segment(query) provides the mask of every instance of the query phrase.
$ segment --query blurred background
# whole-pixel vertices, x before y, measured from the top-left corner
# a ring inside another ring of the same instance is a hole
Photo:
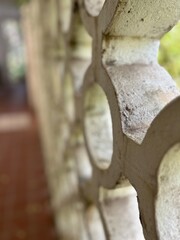
[[[160,47],[159,56],[159,63],[166,68],[166,69],[171,75],[176,82],[179,88],[180,86],[180,23],[176,23],[178,24],[167,34],[162,38]]]
[[[28,85],[26,77],[26,62],[22,23],[20,13],[19,3],[13,0],[0,0],[0,240],[32,239],[37,240],[44,239],[50,240],[56,239],[56,234],[51,209],[49,202],[49,195],[45,173],[43,162],[43,156],[38,131],[37,123],[33,108],[31,104],[29,104]]]
[[[52,240],[57,239],[54,221],[52,211],[50,205],[50,201],[43,160],[43,155],[33,101],[39,101],[33,99],[32,88],[32,84],[29,77],[31,64],[27,61],[36,61],[35,56],[26,50],[27,38],[27,28],[24,32],[25,21],[26,19],[22,17],[20,9],[22,1],[6,0],[0,0],[0,154],[0,240],[14,240],[18,239],[41,240]],[[169,33],[165,35],[161,41],[159,56],[159,63],[167,69],[174,79],[180,88],[180,22]]]

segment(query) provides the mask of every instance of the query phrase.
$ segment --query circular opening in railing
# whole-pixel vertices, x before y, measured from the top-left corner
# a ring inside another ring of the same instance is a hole
[[[98,84],[94,83],[88,87],[88,89],[85,94],[85,116],[84,123],[86,140],[88,149],[91,157],[97,166],[102,169],[106,169],[110,166],[111,162],[112,155],[113,149],[113,143],[112,124],[111,115],[109,106],[107,98],[104,92]]]
[[[158,178],[158,191],[156,205],[156,212],[157,226],[160,239],[166,240],[173,239],[179,239],[180,233],[180,197],[179,199],[180,193],[180,143],[178,143],[169,150],[165,155],[159,169]]]
[[[65,76],[63,84],[63,96],[64,94],[63,100],[64,110],[68,120],[71,122],[74,120],[75,116],[75,109],[74,94],[74,90],[73,81],[70,73],[66,73]]]
[[[99,15],[100,12],[104,4],[105,0],[84,0],[86,9],[89,14],[94,17]]]
[[[139,212],[137,199],[137,195],[136,191],[128,181],[120,188],[118,188],[113,190],[109,190],[104,188],[100,188],[99,200],[100,202],[102,214],[109,236],[111,236],[111,239],[138,240],[144,240],[144,237],[139,217]]]
[[[180,49],[179,45],[180,39],[180,21],[176,26],[161,39],[161,42],[159,52],[159,62],[162,66],[166,68],[166,69],[170,74],[176,82],[179,88],[180,88]]]

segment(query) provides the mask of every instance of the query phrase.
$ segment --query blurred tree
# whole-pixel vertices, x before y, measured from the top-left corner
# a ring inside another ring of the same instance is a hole
[[[159,63],[167,69],[167,70],[172,76],[176,81],[178,86],[180,87],[180,21],[171,31],[162,38],[160,46],[159,57]]]

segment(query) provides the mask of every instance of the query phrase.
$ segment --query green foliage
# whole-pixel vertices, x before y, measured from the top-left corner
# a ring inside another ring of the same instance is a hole
[[[21,6],[22,5],[27,3],[31,0],[16,0],[17,5]]]
[[[160,47],[159,56],[159,63],[167,69],[167,70],[172,76],[176,81],[179,86],[180,86],[180,23],[178,23],[171,31],[162,38]]]

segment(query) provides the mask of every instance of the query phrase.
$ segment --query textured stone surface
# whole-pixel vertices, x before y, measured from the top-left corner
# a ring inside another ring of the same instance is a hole
[[[169,1],[153,0],[145,3],[145,2],[141,0],[115,0],[118,2],[114,16],[112,21],[106,32],[111,35],[116,36],[142,37],[151,38],[158,38],[171,29],[176,23],[180,17],[179,7],[180,9],[180,2],[176,1],[177,0]]]

